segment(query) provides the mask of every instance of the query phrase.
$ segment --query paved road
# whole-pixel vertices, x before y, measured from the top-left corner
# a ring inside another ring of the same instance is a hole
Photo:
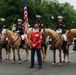
[[[52,55],[53,54],[51,50],[48,50],[48,54],[47,57],[46,62],[43,62],[43,68],[39,70],[38,67],[38,66],[35,62],[35,68],[31,69],[29,69],[30,64],[30,60],[29,60],[26,62],[24,61],[25,57],[25,51],[23,50],[21,50],[21,55],[22,63],[20,64],[18,64],[17,60],[16,63],[14,64],[12,64],[11,60],[6,60],[4,59],[5,57],[5,52],[4,48],[2,52],[3,56],[3,61],[1,62],[0,63],[0,75],[76,75],[76,52],[72,50],[72,46],[70,46],[70,63],[63,63],[63,65],[61,66],[59,66],[58,61],[59,57],[58,59],[58,51],[56,56],[57,58],[57,64],[54,66],[52,66],[52,58],[53,60]],[[17,59],[17,55],[16,58]]]

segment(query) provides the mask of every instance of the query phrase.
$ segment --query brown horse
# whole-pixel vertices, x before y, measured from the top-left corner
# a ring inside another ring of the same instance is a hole
[[[7,29],[4,29],[2,30],[2,36],[1,36],[1,39],[3,42],[4,40],[7,37],[9,38],[10,41],[10,44],[13,51],[13,63],[15,63],[15,49],[17,49],[17,52],[18,52],[18,62],[21,63],[20,52],[19,48],[21,44],[22,39],[21,38],[20,36],[15,33],[13,33],[13,32]],[[26,48],[25,52],[26,51],[26,61],[28,59],[29,51],[28,48]],[[26,45],[28,44],[26,43],[27,41],[25,41],[25,43]],[[27,38],[26,39],[27,40]],[[27,47],[27,46],[26,46]]]
[[[76,29],[69,29],[71,30],[67,30],[65,34],[66,34],[67,38],[67,43],[69,47],[72,43],[75,36],[76,38]],[[68,57],[68,61],[69,59],[69,50],[67,55]]]
[[[0,61],[2,61],[2,48],[5,48],[6,52],[6,55],[5,60],[9,60],[10,59],[10,55],[11,51],[9,47],[8,49],[9,44],[7,42],[7,44],[1,41],[1,35],[0,38]]]
[[[63,42],[62,48],[64,56],[62,57],[64,57],[63,62],[67,61],[68,63],[70,62],[69,59],[69,47],[71,43],[68,39],[67,41],[67,37],[66,32],[67,34],[66,30],[64,30],[65,34],[60,33],[62,32],[62,30],[58,31],[60,30],[56,31],[61,37]],[[66,41],[65,42],[65,40],[66,40]],[[67,60],[66,59],[67,57]]]
[[[66,35],[68,40],[69,41],[67,42],[71,44],[74,38],[75,36],[76,38],[76,29],[71,29],[66,31]]]
[[[63,42],[61,37],[58,33],[51,29],[44,29],[41,31],[43,35],[49,36],[52,40],[52,44],[53,54],[53,65],[55,65],[56,61],[56,49],[60,50],[59,51],[59,59],[60,57],[59,65],[63,65],[62,64],[61,51]]]

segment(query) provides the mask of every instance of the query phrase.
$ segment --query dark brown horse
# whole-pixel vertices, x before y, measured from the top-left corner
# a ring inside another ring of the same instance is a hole
[[[63,42],[61,37],[58,33],[51,29],[44,29],[41,31],[43,35],[49,36],[52,40],[52,44],[53,54],[53,65],[55,65],[56,61],[56,49],[58,49],[59,53],[59,57],[60,61],[59,59],[59,65],[62,65],[62,61],[61,52]]]
[[[7,29],[4,29],[2,30],[2,36],[1,36],[1,39],[3,42],[4,40],[7,37],[9,38],[10,41],[10,44],[13,51],[13,61],[12,62],[15,63],[15,49],[17,49],[17,53],[18,53],[18,62],[21,63],[21,58],[20,58],[20,50],[19,50],[19,47],[20,47],[22,41],[21,37],[15,33],[13,33],[13,32]],[[28,56],[29,56],[29,51],[28,48],[26,48],[25,52],[26,51],[26,61],[28,59]],[[25,43],[27,45],[27,41],[25,41]],[[26,40],[27,40],[27,37]],[[27,47],[27,46],[26,46]]]

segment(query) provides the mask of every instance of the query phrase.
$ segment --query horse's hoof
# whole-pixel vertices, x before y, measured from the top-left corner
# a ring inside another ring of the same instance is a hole
[[[15,61],[12,61],[13,64],[15,64]]]
[[[6,60],[11,60],[9,58]]]
[[[44,63],[46,60],[43,60]]]
[[[52,63],[53,66],[55,66],[55,63]]]
[[[63,60],[63,63],[65,63],[65,60]]]
[[[25,59],[25,61],[28,61],[28,59]]]
[[[3,61],[1,60],[0,60],[1,63]]]
[[[62,66],[62,63],[59,63],[59,66]]]
[[[5,60],[8,60],[6,57]]]
[[[70,61],[67,61],[67,63],[70,63]]]
[[[21,61],[18,61],[19,64],[21,64]]]

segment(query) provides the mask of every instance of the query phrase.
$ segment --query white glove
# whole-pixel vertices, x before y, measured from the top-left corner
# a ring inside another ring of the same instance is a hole
[[[20,30],[16,31],[18,34],[19,31]]]
[[[33,44],[33,47],[37,46],[35,45],[37,44]]]

